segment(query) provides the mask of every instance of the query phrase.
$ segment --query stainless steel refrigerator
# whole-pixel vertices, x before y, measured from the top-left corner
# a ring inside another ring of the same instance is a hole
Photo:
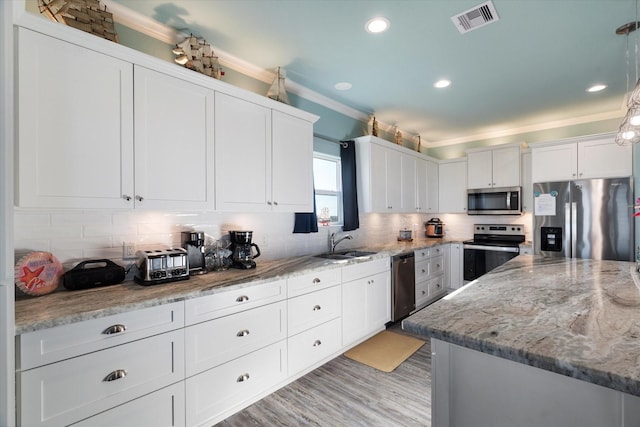
[[[534,253],[546,256],[556,256],[578,258],[630,261],[635,261],[634,242],[634,202],[632,178],[610,178],[557,182],[533,183],[534,205]]]

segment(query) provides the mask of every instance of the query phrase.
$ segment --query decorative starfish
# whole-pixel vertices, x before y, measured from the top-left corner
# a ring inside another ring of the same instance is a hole
[[[42,272],[46,266],[42,266],[38,268],[34,271],[31,271],[28,266],[24,266],[23,269],[23,276],[19,280],[26,284],[24,285],[29,285],[32,281],[38,279],[38,277]]]

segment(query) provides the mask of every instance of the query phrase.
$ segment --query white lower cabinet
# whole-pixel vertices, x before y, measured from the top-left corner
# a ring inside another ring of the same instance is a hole
[[[287,373],[287,341],[283,340],[186,379],[186,424],[189,426],[212,425],[246,406],[249,400],[286,379]]]
[[[288,374],[293,375],[310,367],[339,351],[342,347],[341,334],[341,319],[338,317],[331,321],[322,324],[318,326],[289,338],[288,343],[288,361],[289,365]]]
[[[390,262],[388,257],[382,259],[344,267],[342,290],[343,347],[347,347],[385,328],[385,324],[391,320],[391,285]]]
[[[20,398],[18,424],[26,426],[53,426],[68,425],[141,396],[182,380],[184,376],[184,333],[182,329],[158,335],[21,372],[17,373],[17,387]]]
[[[185,333],[186,361],[186,376],[189,377],[205,370],[216,366],[286,338],[287,312],[286,301],[275,303],[187,327]]]
[[[420,309],[437,299],[444,294],[446,288],[445,281],[445,257],[447,245],[440,245],[414,251],[415,257],[415,286],[416,310]]]
[[[177,383],[114,408],[74,424],[73,427],[111,427],[115,426],[122,427],[161,426],[181,427],[185,425],[185,390],[184,381]]]

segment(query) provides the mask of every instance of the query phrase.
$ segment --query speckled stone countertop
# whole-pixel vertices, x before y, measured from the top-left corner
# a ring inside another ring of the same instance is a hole
[[[624,262],[557,258],[523,255],[513,259],[475,281],[404,320],[402,328],[426,337],[431,337],[493,355],[600,385],[634,395],[640,396],[640,292],[632,277],[632,263]]]
[[[236,287],[249,286],[321,270],[341,267],[350,263],[364,262],[360,260],[350,260],[346,262],[338,262],[312,256],[305,256],[270,261],[256,260],[257,268],[250,270],[231,269],[192,277],[188,280],[149,286],[145,286],[129,281],[117,285],[77,291],[67,291],[62,287],[54,293],[38,297],[17,297],[15,303],[15,335],[19,334],[157,305],[209,295],[225,290],[232,286]],[[378,251],[371,259],[380,258],[414,250],[454,242],[446,239],[416,239],[411,242],[393,242],[383,245],[370,246],[360,249]]]

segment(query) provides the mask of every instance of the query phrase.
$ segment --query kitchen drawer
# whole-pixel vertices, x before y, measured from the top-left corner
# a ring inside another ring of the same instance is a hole
[[[184,327],[184,302],[176,302],[170,304],[162,305],[118,314],[27,333],[19,335],[16,340],[16,369],[25,370],[114,346]]]
[[[347,282],[379,273],[390,271],[391,267],[389,256],[383,258],[344,266],[342,269],[342,283]]]
[[[294,297],[318,290],[333,286],[341,283],[341,269],[339,267],[331,269],[319,271],[297,276],[291,277],[287,280],[288,294],[289,298]]]
[[[428,300],[430,296],[429,293],[429,286],[430,280],[422,280],[424,281],[417,282],[415,286],[415,290],[416,308],[419,308],[421,304],[422,304]]]
[[[26,426],[57,426],[70,424],[129,401],[184,379],[184,334],[182,329],[159,335],[29,370],[17,373],[18,424]]]
[[[431,249],[432,248],[423,248],[414,251],[415,261],[417,263],[430,257]]]
[[[111,427],[115,426],[122,427],[161,426],[181,427],[185,425],[185,386],[183,381],[177,383],[101,413],[73,425],[73,427]]]
[[[442,274],[444,271],[444,257],[442,256],[437,256],[429,260],[429,275],[432,276]]]
[[[342,325],[340,317],[338,318],[289,338],[288,343],[289,359],[289,375],[293,375],[319,362],[340,350],[342,345],[341,329]]]
[[[415,264],[415,280],[416,282],[427,279],[430,273],[430,260],[427,259]]]
[[[297,297],[288,300],[288,336],[292,336],[313,327],[340,316],[341,314],[341,286],[333,286],[333,287]]]
[[[187,379],[186,384],[186,426],[203,425],[212,425],[244,406],[243,403],[249,401],[256,396],[286,379],[287,373],[287,341],[283,340],[279,342]]]
[[[211,295],[192,299],[185,301],[185,323],[189,325],[213,319],[260,306],[286,299],[286,279],[246,286],[235,286],[227,290]]]
[[[186,376],[189,377],[197,373],[224,363],[283,339],[287,337],[287,301],[282,301],[270,304],[194,325],[185,328],[186,370]]]
[[[429,293],[429,297],[432,298],[437,296],[445,291],[444,283],[443,282],[445,276],[441,275],[428,280]]]
[[[433,257],[440,256],[444,255],[445,247],[447,246],[443,245],[437,245],[430,248],[430,257]]]

